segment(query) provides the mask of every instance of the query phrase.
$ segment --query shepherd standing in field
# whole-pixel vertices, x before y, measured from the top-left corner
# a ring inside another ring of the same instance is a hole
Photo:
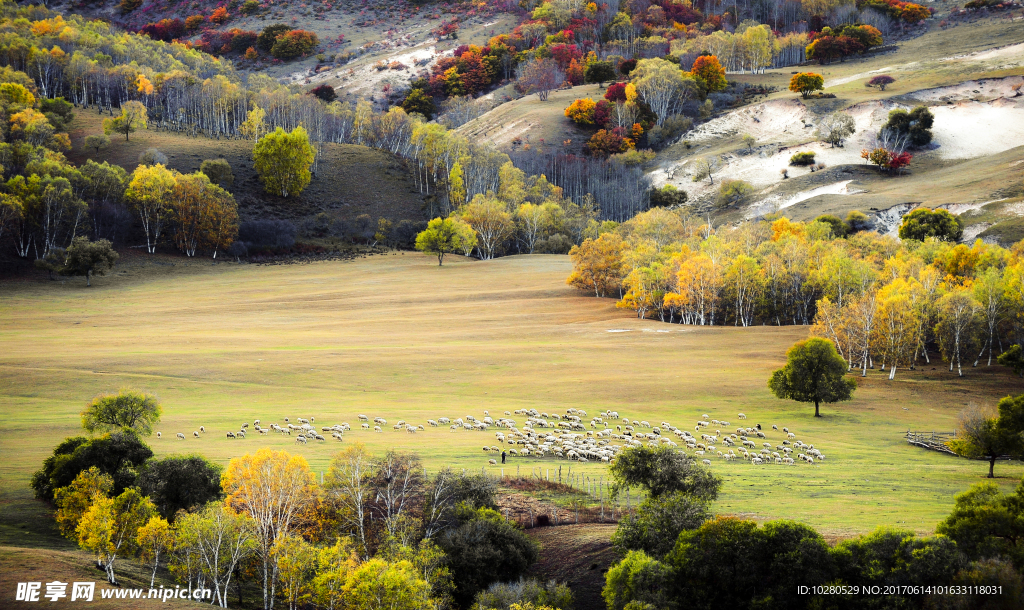
[[[505,464],[506,456],[506,452],[504,451],[502,451],[501,458],[501,463],[504,464]]]

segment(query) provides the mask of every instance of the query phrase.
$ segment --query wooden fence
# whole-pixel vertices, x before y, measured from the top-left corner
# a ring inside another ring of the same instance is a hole
[[[956,432],[916,432],[908,431],[906,434],[906,440],[909,444],[924,448],[942,452],[952,455],[957,455],[947,446],[947,442],[956,438]]]

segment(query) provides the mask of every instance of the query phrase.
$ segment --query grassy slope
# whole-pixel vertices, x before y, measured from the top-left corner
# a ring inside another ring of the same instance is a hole
[[[727,479],[717,510],[763,518],[794,518],[838,534],[867,531],[881,524],[899,524],[921,532],[930,531],[951,506],[952,496],[983,477],[984,465],[910,447],[901,438],[907,430],[952,430],[957,412],[970,401],[989,404],[1021,387],[1002,367],[971,369],[965,379],[952,378],[940,365],[913,373],[901,371],[893,384],[873,370],[851,403],[823,409],[826,417],[815,421],[807,406],[773,399],[764,382],[791,343],[806,336],[806,327],[694,328],[637,320],[608,301],[579,296],[563,284],[570,263],[561,256],[510,257],[484,263],[455,258],[440,269],[425,255],[395,255],[351,262],[269,267],[192,263],[152,277],[101,278],[90,291],[77,282],[5,284],[0,292],[0,452],[7,458],[0,466],[0,544],[18,544],[21,525],[42,511],[26,487],[30,475],[59,439],[79,432],[77,413],[90,397],[128,384],[157,393],[165,405],[161,439],[151,439],[158,455],[195,450],[221,462],[264,445],[305,454],[315,471],[325,469],[336,444],[297,446],[292,438],[276,436],[229,440],[223,434],[254,418],[282,423],[284,417],[317,416],[317,425],[356,420],[357,413],[422,423],[429,417],[477,415],[529,407],[556,412],[575,406],[593,413],[608,407],[631,417],[685,426],[703,413],[732,421],[740,410],[754,423],[786,425],[829,455],[823,465],[761,468],[715,460],[713,468]],[[431,470],[445,464],[471,468],[487,466],[479,447],[494,435],[433,429],[414,435],[388,429],[383,435],[353,431],[344,442],[362,441],[375,451],[396,445],[421,452]],[[1024,471],[1019,465],[999,465],[1000,484],[1011,489]],[[210,431],[198,441],[190,436],[202,424]],[[589,463],[580,470],[599,475],[605,468]],[[188,435],[188,441],[174,441],[176,431]]]
[[[238,201],[242,217],[298,218],[324,211],[337,211],[341,216],[352,218],[365,213],[375,218],[386,217],[394,220],[423,218],[422,199],[403,161],[385,152],[357,145],[327,144],[317,172],[309,186],[299,197],[284,199],[266,194],[253,167],[251,156],[253,143],[245,140],[196,138],[173,132],[146,130],[131,134],[127,143],[123,137],[112,136],[109,148],[98,153],[83,148],[84,137],[102,132],[102,119],[106,117],[93,111],[79,111],[71,128],[72,153],[68,155],[72,162],[80,164],[89,159],[119,164],[130,172],[137,166],[139,154],[153,146],[168,156],[168,166],[182,172],[197,171],[202,160],[223,157],[229,161],[235,176],[235,185],[230,189]]]

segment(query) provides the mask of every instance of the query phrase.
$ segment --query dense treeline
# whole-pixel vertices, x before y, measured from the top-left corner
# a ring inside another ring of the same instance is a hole
[[[634,514],[621,521],[611,541],[625,557],[608,570],[603,595],[609,610],[664,608],[716,609],[729,607],[788,608],[1015,608],[1024,602],[1024,547],[1020,542],[1020,520],[1024,515],[1024,480],[1012,494],[1003,494],[995,483],[979,483],[957,497],[952,513],[937,526],[935,536],[919,537],[912,532],[888,527],[830,545],[819,532],[803,524],[783,520],[764,523],[714,515],[711,507],[723,482],[693,459],[669,447],[627,449],[610,469],[617,491],[640,487],[647,495]]]
[[[373,456],[359,442],[336,454],[319,484],[303,457],[264,448],[234,459],[224,469],[196,455],[176,455],[154,460],[152,451],[141,439],[158,422],[162,408],[153,396],[123,389],[119,394],[97,397],[83,412],[83,425],[102,436],[69,438],[58,445],[31,481],[38,498],[53,502],[60,532],[94,555],[112,585],[117,583],[118,560],[135,556],[145,564],[153,583],[161,568],[188,590],[211,589],[208,601],[225,608],[232,588],[241,596],[243,581],[259,586],[265,610],[275,606],[361,610],[407,610],[469,608],[477,597],[489,608],[512,602],[553,602],[568,610],[573,597],[566,587],[517,581],[537,558],[537,544],[497,512],[495,483],[490,477],[443,469],[428,477],[417,455],[395,451]]]
[[[575,268],[567,283],[599,296],[619,296],[618,306],[634,310],[640,318],[656,315],[663,321],[698,325],[813,324],[812,333],[831,339],[852,368],[891,367],[891,377],[899,367],[911,367],[937,348],[959,375],[966,364],[992,363],[993,355],[1024,339],[1024,260],[1020,244],[1008,249],[978,241],[972,245],[954,243],[963,231],[958,219],[944,211],[917,210],[905,217],[900,239],[867,230],[867,217],[854,211],[845,222],[828,215],[806,223],[775,217],[741,224],[731,229],[718,228],[683,211],[652,209],[614,228],[606,224],[597,238],[588,239],[569,253]]]

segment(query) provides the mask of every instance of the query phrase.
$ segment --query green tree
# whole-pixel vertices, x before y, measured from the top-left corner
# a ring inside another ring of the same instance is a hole
[[[616,76],[616,71],[611,61],[594,61],[588,65],[585,71],[585,81],[588,83],[599,83],[599,88],[603,87],[603,83],[614,80]]]
[[[461,163],[457,162],[453,164],[449,174],[449,183],[448,187],[449,201],[451,209],[457,209],[463,205],[466,201],[467,193],[464,182],[464,172]]]
[[[679,206],[685,204],[688,199],[687,193],[670,184],[666,184],[660,189],[652,188],[650,192],[650,203],[651,207],[666,207]]]
[[[535,608],[539,606],[546,606],[554,609],[567,610],[573,608],[573,593],[569,587],[554,580],[546,582],[539,582],[534,579],[520,579],[519,581],[492,584],[487,590],[481,592],[474,601],[474,607],[501,610],[510,610],[514,604],[523,607],[527,604],[533,604]]]
[[[104,134],[100,134],[96,135],[92,135],[86,136],[83,147],[93,149],[98,153],[109,146],[110,142],[110,138]]]
[[[464,251],[475,246],[477,242],[475,231],[461,219],[449,217],[450,218],[436,218],[430,221],[426,229],[417,235],[415,246],[417,250],[438,255],[439,267],[443,262],[443,257],[448,253]]]
[[[93,399],[81,413],[83,428],[91,432],[99,430],[130,430],[137,434],[146,435],[152,434],[152,427],[160,418],[163,409],[155,396],[123,387],[117,394],[100,395]]]
[[[203,161],[200,166],[200,171],[208,177],[211,183],[220,187],[226,189],[232,186],[234,181],[234,176],[230,164],[226,159],[221,158],[219,159],[208,159]]]
[[[941,240],[954,243],[960,240],[963,234],[964,225],[962,220],[957,216],[944,209],[930,209],[922,207],[913,210],[903,217],[899,230],[899,238],[904,239],[910,239],[922,241],[929,237],[934,237]]]
[[[828,339],[812,338],[795,344],[787,351],[787,364],[782,368],[774,371],[768,382],[768,386],[775,396],[781,399],[790,399],[802,402],[813,402],[815,406],[815,417],[820,417],[819,406],[821,402],[829,404],[849,400],[856,387],[856,381],[844,377],[847,367],[845,360],[838,354],[834,344]]]
[[[77,536],[76,530],[82,517],[94,501],[96,496],[107,496],[113,488],[113,479],[94,466],[79,473],[70,485],[56,490],[54,494],[54,504],[56,508],[55,519],[59,529],[64,536],[76,540]]]
[[[74,238],[71,245],[65,252],[65,264],[59,271],[60,275],[77,276],[85,276],[87,280],[87,286],[91,286],[91,278],[94,274],[99,275],[105,275],[106,271],[113,268],[119,256],[109,240],[103,239],[92,242],[86,237],[82,236]]]
[[[999,364],[1010,368],[1020,377],[1024,378],[1024,352],[1018,344],[1014,344],[998,356],[997,360]]]
[[[606,576],[606,583],[602,591],[602,595],[609,610],[623,610],[628,607],[635,608],[635,603],[648,604],[654,608],[667,608],[673,606],[668,594],[673,588],[673,579],[670,567],[652,558],[642,551],[629,551],[624,558],[609,569]]]
[[[56,490],[70,485],[80,473],[94,466],[114,480],[113,493],[119,493],[135,482],[137,468],[153,455],[152,450],[140,441],[134,433],[119,431],[94,439],[80,436],[68,438],[57,445],[50,456],[45,459],[41,469],[33,475],[31,485],[37,498],[52,501]]]
[[[1024,569],[1024,482],[1018,485],[1013,494],[1003,494],[998,485],[992,482],[982,482],[974,485],[968,490],[955,496],[955,505],[949,516],[936,527],[936,533],[946,536],[956,542],[957,548],[969,558],[974,559],[1001,557],[1009,558],[1018,569]]]
[[[1019,457],[1024,451],[1024,441],[1021,436],[1024,431],[1024,394],[1014,397],[1006,397],[999,401],[997,414],[993,414],[973,404],[969,406],[960,413],[957,437],[946,444],[957,454],[963,457],[986,459],[989,464],[988,478],[994,478],[994,465],[997,459],[1005,455]]]
[[[142,468],[136,481],[142,492],[150,498],[162,516],[172,523],[178,511],[194,509],[221,499],[223,495],[220,483],[222,467],[199,455],[177,455],[158,460],[150,460]]]
[[[373,558],[361,564],[349,574],[343,591],[347,609],[356,610],[416,610],[432,607],[430,599],[430,587],[416,572],[413,565],[407,561],[390,563],[378,558]]]
[[[924,146],[931,142],[932,134],[930,130],[934,122],[934,116],[928,108],[922,105],[909,111],[899,108],[890,111],[887,122],[882,129],[900,136],[906,136],[914,146]]]
[[[847,236],[848,226],[840,219],[836,216],[828,214],[815,217],[814,221],[823,223],[827,225],[831,228],[833,237],[840,238]]]
[[[707,503],[682,492],[673,492],[654,497],[648,497],[640,505],[635,512],[621,520],[611,539],[613,544],[622,551],[630,551],[641,550],[654,557],[663,557],[675,546],[675,542],[681,532],[698,528],[712,516]]]
[[[614,498],[626,488],[641,487],[650,498],[658,498],[664,494],[681,493],[700,501],[711,502],[716,499],[723,481],[698,463],[696,459],[678,452],[672,448],[666,446],[652,447],[641,446],[625,449],[617,458],[609,470],[613,480],[611,494]]]
[[[720,207],[726,207],[736,205],[744,201],[755,191],[754,187],[745,181],[737,179],[727,179],[720,181],[719,191],[716,197],[716,204]]]
[[[129,139],[129,134],[133,133],[139,129],[146,129],[148,121],[148,115],[146,107],[141,102],[135,101],[127,101],[121,104],[121,113],[119,116],[106,119],[103,122],[104,133],[108,135],[114,133],[125,135],[127,142]]]
[[[418,113],[428,120],[431,120],[436,112],[436,107],[432,98],[428,95],[420,88],[416,88],[411,90],[403,101],[401,105],[407,114]]]
[[[315,156],[315,152],[309,141],[307,133],[300,125],[288,134],[280,127],[259,140],[254,149],[255,168],[264,184],[266,192],[286,198],[292,195],[299,195],[310,182],[311,178],[310,168]]]
[[[507,521],[496,511],[484,508],[474,510],[464,506],[459,516],[460,526],[443,532],[437,539],[437,544],[448,557],[448,563],[455,586],[453,597],[460,607],[468,607],[478,593],[493,583],[515,579],[524,574],[528,567],[538,560],[538,544],[515,525]]]

